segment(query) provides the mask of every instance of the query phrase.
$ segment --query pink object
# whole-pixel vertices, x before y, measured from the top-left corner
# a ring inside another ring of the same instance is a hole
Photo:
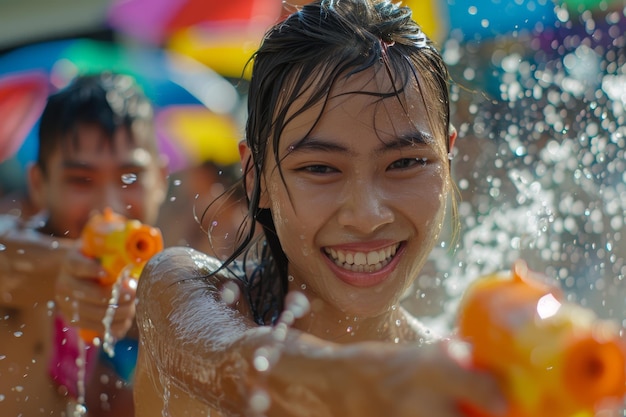
[[[183,6],[183,2],[167,0],[152,0],[148,1],[140,0],[122,0],[114,3],[108,15],[108,20],[111,26],[118,29],[123,28],[123,30],[133,37],[155,44],[157,44],[163,40],[164,30],[172,16]]]
[[[66,387],[71,396],[76,399],[79,395],[79,378],[81,371],[77,361],[81,356],[81,349],[85,349],[85,364],[84,369],[85,381],[90,377],[93,372],[99,350],[95,345],[88,344],[80,339],[77,328],[67,325],[61,316],[57,315],[54,321],[54,327],[52,353],[48,369],[51,377],[57,384]]]
[[[108,12],[107,22],[115,29],[130,35],[135,38],[155,44],[163,42],[174,33],[182,29],[204,23],[215,23],[228,24],[244,22],[252,22],[262,17],[272,16],[272,21],[280,16],[282,0],[133,0],[118,0],[113,2]]]

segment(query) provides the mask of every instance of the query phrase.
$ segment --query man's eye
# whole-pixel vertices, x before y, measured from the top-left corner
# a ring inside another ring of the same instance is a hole
[[[69,184],[83,186],[91,185],[93,182],[93,178],[88,176],[70,176],[72,177],[67,177],[66,180]]]
[[[404,158],[394,162],[390,165],[390,169],[406,169],[415,166],[425,166],[429,160],[426,158]]]

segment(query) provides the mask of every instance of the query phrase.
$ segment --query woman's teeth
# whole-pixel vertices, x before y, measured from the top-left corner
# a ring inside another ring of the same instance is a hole
[[[325,252],[334,262],[339,267],[355,272],[374,272],[379,270],[388,264],[395,254],[400,244],[398,243],[380,250],[367,252],[362,252],[346,251],[329,248],[325,248]]]

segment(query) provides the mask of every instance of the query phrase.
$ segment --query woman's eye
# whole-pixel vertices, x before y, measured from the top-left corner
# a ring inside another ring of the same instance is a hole
[[[324,165],[312,165],[301,168],[301,170],[311,173],[316,174],[327,174],[335,172],[337,172],[337,170],[328,166]]]
[[[415,166],[425,166],[429,160],[426,158],[404,158],[394,162],[390,165],[390,169],[406,169]]]

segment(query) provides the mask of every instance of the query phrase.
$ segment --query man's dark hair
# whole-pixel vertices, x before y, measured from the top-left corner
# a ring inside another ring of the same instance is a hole
[[[40,120],[39,131],[39,147],[37,163],[46,173],[47,161],[52,154],[60,145],[65,149],[71,146],[75,149],[80,145],[75,130],[82,124],[93,124],[99,126],[105,134],[106,140],[112,146],[114,133],[120,128],[127,129],[131,141],[135,141],[138,135],[148,135],[154,138],[152,105],[131,76],[111,73],[102,73],[94,75],[86,75],[77,77],[65,88],[49,96],[47,103]],[[146,140],[143,145],[156,152],[156,139]]]

